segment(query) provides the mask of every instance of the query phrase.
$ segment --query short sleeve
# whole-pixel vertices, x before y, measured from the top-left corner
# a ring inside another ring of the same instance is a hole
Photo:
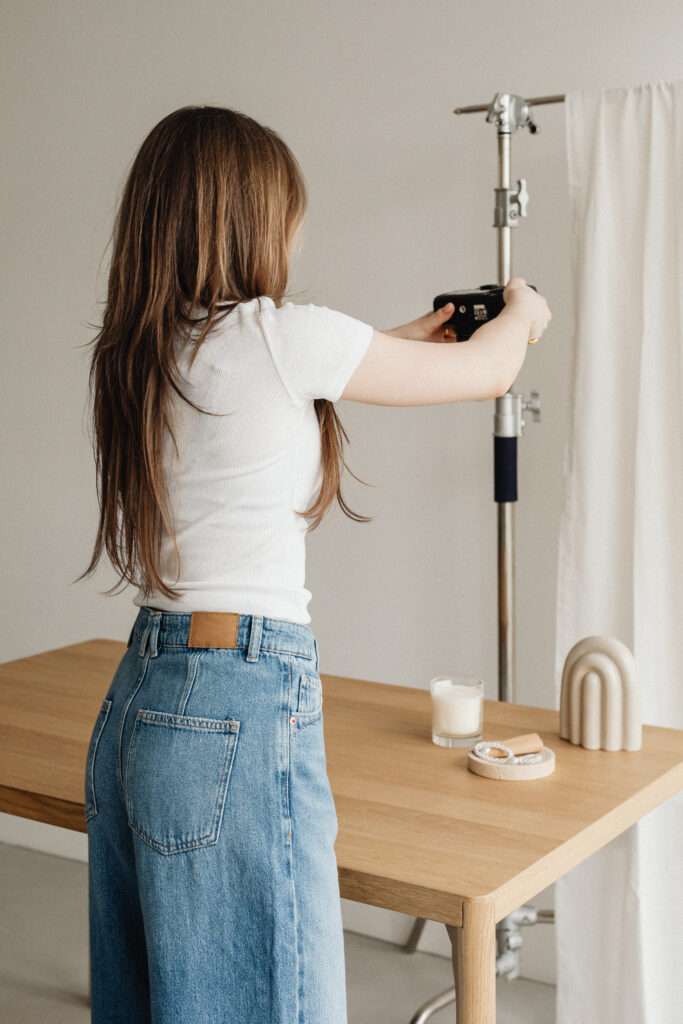
[[[293,400],[298,404],[318,398],[325,398],[335,402],[340,398],[348,381],[368,348],[374,329],[370,324],[325,306],[287,302],[279,307],[271,306],[260,313],[263,334],[279,376]]]

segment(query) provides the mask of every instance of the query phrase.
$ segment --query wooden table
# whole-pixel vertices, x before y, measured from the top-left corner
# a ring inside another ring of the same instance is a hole
[[[424,690],[323,674],[328,767],[339,820],[336,854],[343,897],[445,923],[452,941],[458,1024],[495,1024],[495,923],[632,825],[642,816],[683,789],[683,731],[645,726],[642,751],[613,753],[585,750],[559,738],[558,711],[485,701],[485,737],[500,738],[536,730],[555,751],[558,765],[552,777],[525,783],[496,782],[473,775],[465,769],[465,751],[440,748],[431,743],[429,692]],[[0,665],[0,811],[84,832],[83,781],[87,741],[95,716],[125,646],[118,641],[93,640]]]

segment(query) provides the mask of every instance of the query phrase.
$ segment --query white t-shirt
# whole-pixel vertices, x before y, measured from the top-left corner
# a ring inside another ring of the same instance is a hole
[[[373,326],[325,306],[285,302],[279,309],[270,297],[262,297],[238,304],[205,339],[190,369],[188,342],[179,344],[182,391],[199,407],[227,414],[219,418],[197,412],[172,391],[171,413],[179,454],[165,431],[162,462],[180,557],[178,578],[171,536],[161,536],[160,574],[164,582],[186,591],[178,600],[138,589],[133,603],[176,612],[231,611],[311,623],[308,604],[313,594],[305,587],[305,518],[294,513],[308,507],[318,492],[321,480],[320,431],[313,402],[316,397],[337,401],[371,341]]]

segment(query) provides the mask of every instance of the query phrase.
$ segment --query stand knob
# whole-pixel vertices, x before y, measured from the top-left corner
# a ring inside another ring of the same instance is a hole
[[[522,411],[530,413],[533,421],[537,423],[541,421],[541,406],[540,393],[533,389],[530,393],[529,397],[523,397],[522,402]]]
[[[524,219],[527,215],[529,196],[526,179],[522,178],[516,182],[516,189],[512,191],[510,199],[510,218],[515,219],[519,217]]]

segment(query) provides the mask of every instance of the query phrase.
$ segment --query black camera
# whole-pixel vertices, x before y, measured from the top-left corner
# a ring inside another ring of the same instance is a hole
[[[493,284],[486,284],[477,289],[453,291],[437,295],[432,302],[434,311],[452,301],[455,307],[454,314],[442,325],[450,327],[457,333],[456,341],[467,341],[480,326],[498,315],[504,307],[504,287]],[[535,285],[528,285],[536,290]]]

